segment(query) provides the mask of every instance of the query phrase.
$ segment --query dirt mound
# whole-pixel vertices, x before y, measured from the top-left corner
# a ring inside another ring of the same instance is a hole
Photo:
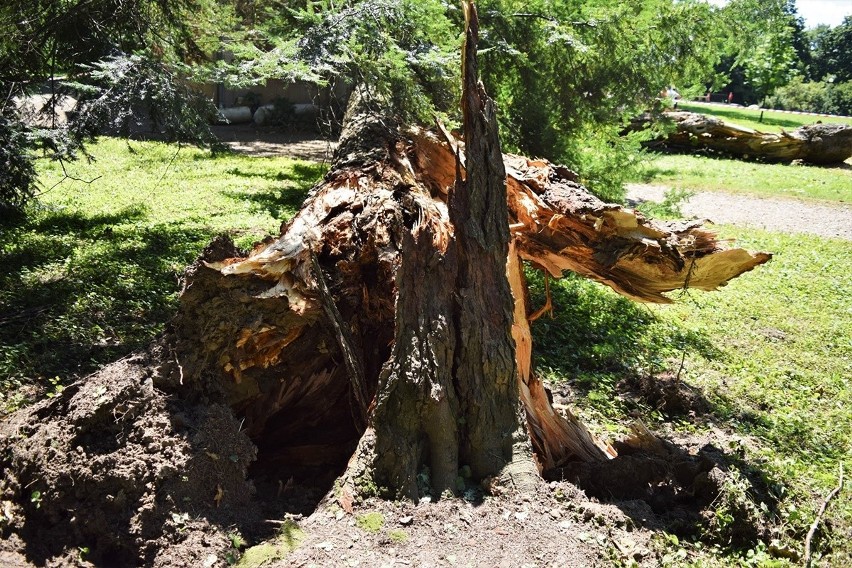
[[[638,525],[683,536],[721,544],[746,547],[767,536],[767,528],[760,513],[760,504],[770,508],[775,505],[764,482],[739,464],[736,458],[725,453],[705,440],[684,441],[676,444],[658,437],[637,422],[630,437],[612,444],[620,455],[607,463],[574,463],[550,473],[550,477],[568,480],[584,490],[587,495],[620,506]],[[639,504],[638,515],[632,512]]]
[[[628,395],[632,395],[669,416],[690,415],[700,415],[706,413],[710,405],[701,393],[686,383],[680,380],[676,373],[666,371],[655,375],[633,375],[624,380],[618,385],[619,391]]]
[[[266,564],[287,556],[280,566],[313,564],[327,566],[374,566],[400,561],[407,564],[520,566],[527,565],[609,566],[614,559],[654,566],[658,559],[653,536],[658,530],[727,543],[749,543],[762,536],[755,503],[763,497],[722,451],[700,441],[671,443],[644,431],[616,444],[620,457],[601,464],[573,464],[556,472],[533,493],[520,494],[499,488],[489,497],[475,483],[462,492],[463,497],[428,503],[403,503],[369,499],[357,505],[351,515],[343,511],[331,495],[319,509],[315,506],[327,489],[292,479],[257,478],[257,492],[248,467],[256,460],[256,449],[229,408],[207,395],[184,387],[181,397],[170,395],[179,384],[180,372],[164,346],[113,364],[52,398],[14,414],[0,426],[0,566],[228,566],[240,556],[237,547],[273,538],[242,553],[260,557]],[[263,518],[292,519],[271,525]],[[278,536],[269,532],[283,526]]]
[[[97,565],[196,566],[224,566],[230,542],[226,528],[232,524],[248,525],[257,519],[258,509],[252,502],[252,485],[247,480],[247,468],[255,457],[255,449],[227,406],[208,401],[193,403],[168,396],[158,389],[157,362],[164,357],[156,348],[152,352],[122,360],[67,388],[62,394],[17,412],[0,425],[0,535],[0,557],[12,564],[63,565],[87,561]]]

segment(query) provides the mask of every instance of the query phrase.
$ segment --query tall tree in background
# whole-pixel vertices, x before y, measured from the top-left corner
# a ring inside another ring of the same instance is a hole
[[[814,70],[812,74],[812,80],[822,80],[828,78],[837,83],[852,81],[852,16],[847,16],[841,24],[833,28],[821,26],[811,31],[809,35],[813,52]]]
[[[745,82],[754,97],[751,101],[765,104],[765,99],[778,88],[787,84],[794,75],[797,61],[792,42],[792,27],[784,26],[780,30],[765,35],[750,53],[739,55],[738,61],[744,70]]]
[[[483,71],[485,83],[501,109],[501,130],[508,148],[562,162],[578,171],[591,190],[605,199],[620,200],[623,178],[635,158],[636,146],[618,133],[625,119],[648,107],[663,88],[703,80],[715,64],[713,10],[705,2],[658,0],[631,0],[623,2],[564,0],[555,2],[543,1],[490,0],[483,3]]]
[[[733,92],[735,102],[748,104],[761,102],[776,89],[787,84],[797,72],[802,73],[806,71],[810,60],[807,39],[804,34],[804,23],[797,14],[794,0],[732,0],[725,7],[719,10],[716,31],[719,41],[716,51],[721,57],[716,67],[717,78],[708,88],[714,91]]]
[[[401,119],[430,124],[436,113],[451,125],[458,124],[457,99],[460,8],[434,0],[366,0],[341,3],[260,1],[215,3],[204,0],[162,0],[46,2],[37,9],[17,0],[5,8],[10,30],[0,48],[0,60],[12,63],[4,84],[22,94],[57,72],[77,73],[81,64],[90,64],[96,89],[87,96],[100,101],[72,133],[72,142],[106,122],[115,130],[125,132],[139,106],[184,110],[181,77],[191,74],[185,64],[202,62],[205,56],[227,48],[234,56],[213,66],[206,72],[192,71],[194,77],[244,87],[271,79],[306,80],[322,85],[336,81],[367,86],[367,95],[388,102]],[[660,90],[671,84],[699,84],[710,76],[718,57],[717,12],[701,0],[629,0],[619,3],[571,0],[546,1],[489,0],[482,5],[482,75],[501,110],[502,141],[508,148],[560,161],[581,172],[582,180],[597,194],[609,200],[621,199],[623,176],[636,161],[638,139],[618,136],[624,119],[649,106]],[[204,124],[197,113],[188,117],[179,112],[163,122],[168,139],[190,139]],[[71,151],[75,144],[51,143],[43,131],[9,131],[5,138]],[[158,76],[173,78],[161,87],[143,89],[143,97],[117,96],[143,84],[155,84]],[[25,166],[32,156],[25,148],[11,156]],[[9,169],[30,176],[25,196],[32,193],[34,178],[26,167]],[[141,50],[134,58],[103,58],[117,52],[125,55]],[[13,126],[14,105],[7,104],[4,111]],[[22,37],[34,38],[22,48]],[[66,17],[57,27],[50,22]]]
[[[502,141],[508,148],[564,162],[581,172],[584,181],[600,195],[612,200],[620,199],[622,176],[634,158],[639,144],[618,135],[623,119],[647,107],[666,85],[697,82],[707,77],[716,61],[714,10],[701,1],[635,0],[619,3],[573,0],[521,2],[514,0],[489,0],[480,5],[482,34],[480,47],[482,78],[500,108]],[[457,98],[457,50],[461,11],[436,0],[367,0],[337,5],[310,1],[301,9],[281,10],[274,15],[264,3],[265,18],[256,17],[256,11],[243,11],[241,29],[230,41],[235,60],[219,64],[218,79],[236,86],[246,86],[274,78],[300,78],[322,82],[340,80],[368,86],[374,93],[392,101],[399,114],[430,124],[436,111],[452,123],[460,118],[452,105]]]

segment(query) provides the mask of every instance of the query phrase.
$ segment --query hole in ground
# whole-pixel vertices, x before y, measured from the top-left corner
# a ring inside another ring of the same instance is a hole
[[[310,515],[322,499],[332,488],[335,481],[344,471],[364,430],[355,424],[350,403],[350,390],[346,390],[334,400],[327,400],[320,394],[303,398],[293,405],[283,408],[268,418],[261,432],[252,438],[258,450],[256,461],[249,467],[249,475],[257,490],[258,499],[262,504],[268,519],[282,518],[286,514]]]

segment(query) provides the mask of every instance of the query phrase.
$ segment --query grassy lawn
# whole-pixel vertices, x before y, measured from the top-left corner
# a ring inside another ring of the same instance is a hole
[[[20,404],[26,385],[40,390],[61,388],[62,384],[147,344],[166,324],[174,311],[182,272],[214,235],[227,232],[243,247],[277,230],[281,221],[295,214],[309,188],[325,171],[318,165],[281,158],[253,158],[236,155],[213,157],[208,152],[186,147],[176,153],[176,146],[150,142],[133,142],[131,147],[119,140],[102,139],[91,148],[96,161],[67,164],[68,174],[87,180],[98,178],[90,184],[67,180],[44,194],[25,218],[0,220],[0,377],[0,409]],[[58,164],[44,161],[38,165],[42,183],[48,189],[63,177]]]
[[[772,525],[774,538],[798,551],[820,502],[837,483],[838,465],[841,460],[847,473],[852,465],[852,310],[852,245],[843,241],[722,227],[722,235],[749,249],[774,251],[776,257],[767,265],[745,275],[715,293],[694,292],[670,306],[639,306],[606,289],[581,278],[565,278],[553,287],[558,319],[537,321],[534,329],[543,374],[554,383],[567,382],[583,395],[578,401],[582,416],[597,428],[598,433],[624,432],[627,414],[640,415],[657,429],[712,434],[716,427],[733,436],[735,443],[723,449],[742,458],[744,466],[760,473],[778,499],[776,510],[763,512]],[[706,397],[710,409],[706,416],[669,416],[622,394],[617,382],[634,373],[653,375],[678,368],[684,352],[686,356],[682,380]],[[852,503],[847,494],[832,502],[823,526],[831,526],[832,565],[849,565],[852,549],[847,537],[852,531]],[[730,565],[735,558],[722,556],[708,565]],[[759,558],[768,558],[760,544],[752,552]],[[719,554],[719,550],[700,553],[694,547],[689,555]]]
[[[723,191],[768,196],[790,197],[852,203],[852,166],[846,164],[839,166],[806,166],[749,162],[724,158],[681,154],[651,154],[642,174],[632,181],[664,185],[689,191]]]
[[[819,120],[823,123],[835,123],[852,125],[852,119],[835,117],[800,115],[767,110],[763,111],[763,118],[760,122],[761,111],[741,107],[704,104],[678,101],[678,110],[682,110],[715,116],[728,122],[763,132],[780,132],[784,130],[793,130],[801,126],[813,124]]]

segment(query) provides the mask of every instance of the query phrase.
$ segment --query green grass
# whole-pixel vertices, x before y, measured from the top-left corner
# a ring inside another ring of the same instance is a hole
[[[90,184],[67,180],[46,192],[24,218],[3,218],[0,226],[0,397],[22,397],[21,385],[57,389],[62,384],[147,344],[166,324],[175,310],[181,274],[215,234],[228,233],[243,247],[277,230],[281,221],[295,214],[310,186],[325,172],[319,165],[280,158],[254,158],[236,155],[213,157],[207,152],[187,147],[176,153],[176,146],[151,142],[133,142],[131,151],[125,142],[104,138],[90,148],[97,161],[67,164],[68,174],[87,180],[98,178]],[[39,165],[40,180],[47,189],[63,178],[58,164],[43,160]],[[20,404],[22,400],[0,400],[0,407]]]
[[[553,285],[557,320],[540,319],[533,329],[541,367],[550,381],[570,383],[582,396],[578,400],[581,415],[600,433],[625,431],[628,413],[638,413],[661,430],[668,425],[687,431],[713,432],[711,424],[745,440],[745,464],[761,473],[781,499],[772,522],[778,539],[798,551],[820,502],[836,484],[840,460],[847,472],[852,466],[852,286],[852,247],[849,242],[722,227],[722,237],[737,239],[737,244],[749,249],[774,251],[774,260],[713,293],[694,292],[670,306],[643,306],[631,303],[603,287],[573,276]],[[683,350],[687,354],[682,380],[700,391],[712,409],[705,418],[667,417],[658,411],[619,395],[618,380],[633,373],[656,373],[665,368],[677,370]],[[845,536],[852,533],[852,502],[847,493],[832,503],[822,526],[830,528],[831,565],[849,565],[852,547]]]
[[[852,119],[837,117],[800,115],[768,110],[762,111],[733,106],[698,104],[679,101],[677,109],[715,116],[725,121],[745,127],[764,132],[777,132],[793,130],[801,126],[813,124],[819,121],[823,123],[834,123],[852,125]],[[759,119],[763,111],[763,120]]]
[[[235,563],[236,558],[234,552],[230,557],[226,556],[226,560],[229,565],[235,564],[236,568],[259,568],[272,565],[283,560],[301,544],[305,537],[305,533],[294,521],[286,520],[283,524],[276,537],[246,549]]]
[[[380,531],[385,524],[385,517],[379,512],[372,511],[361,515],[356,516],[355,521],[357,526],[361,529],[367,532],[374,533]]]
[[[665,185],[688,191],[723,191],[768,196],[794,197],[799,198],[852,203],[852,166],[845,164],[838,166],[808,166],[747,162],[722,158],[681,154],[651,154],[643,172],[632,181]]]

